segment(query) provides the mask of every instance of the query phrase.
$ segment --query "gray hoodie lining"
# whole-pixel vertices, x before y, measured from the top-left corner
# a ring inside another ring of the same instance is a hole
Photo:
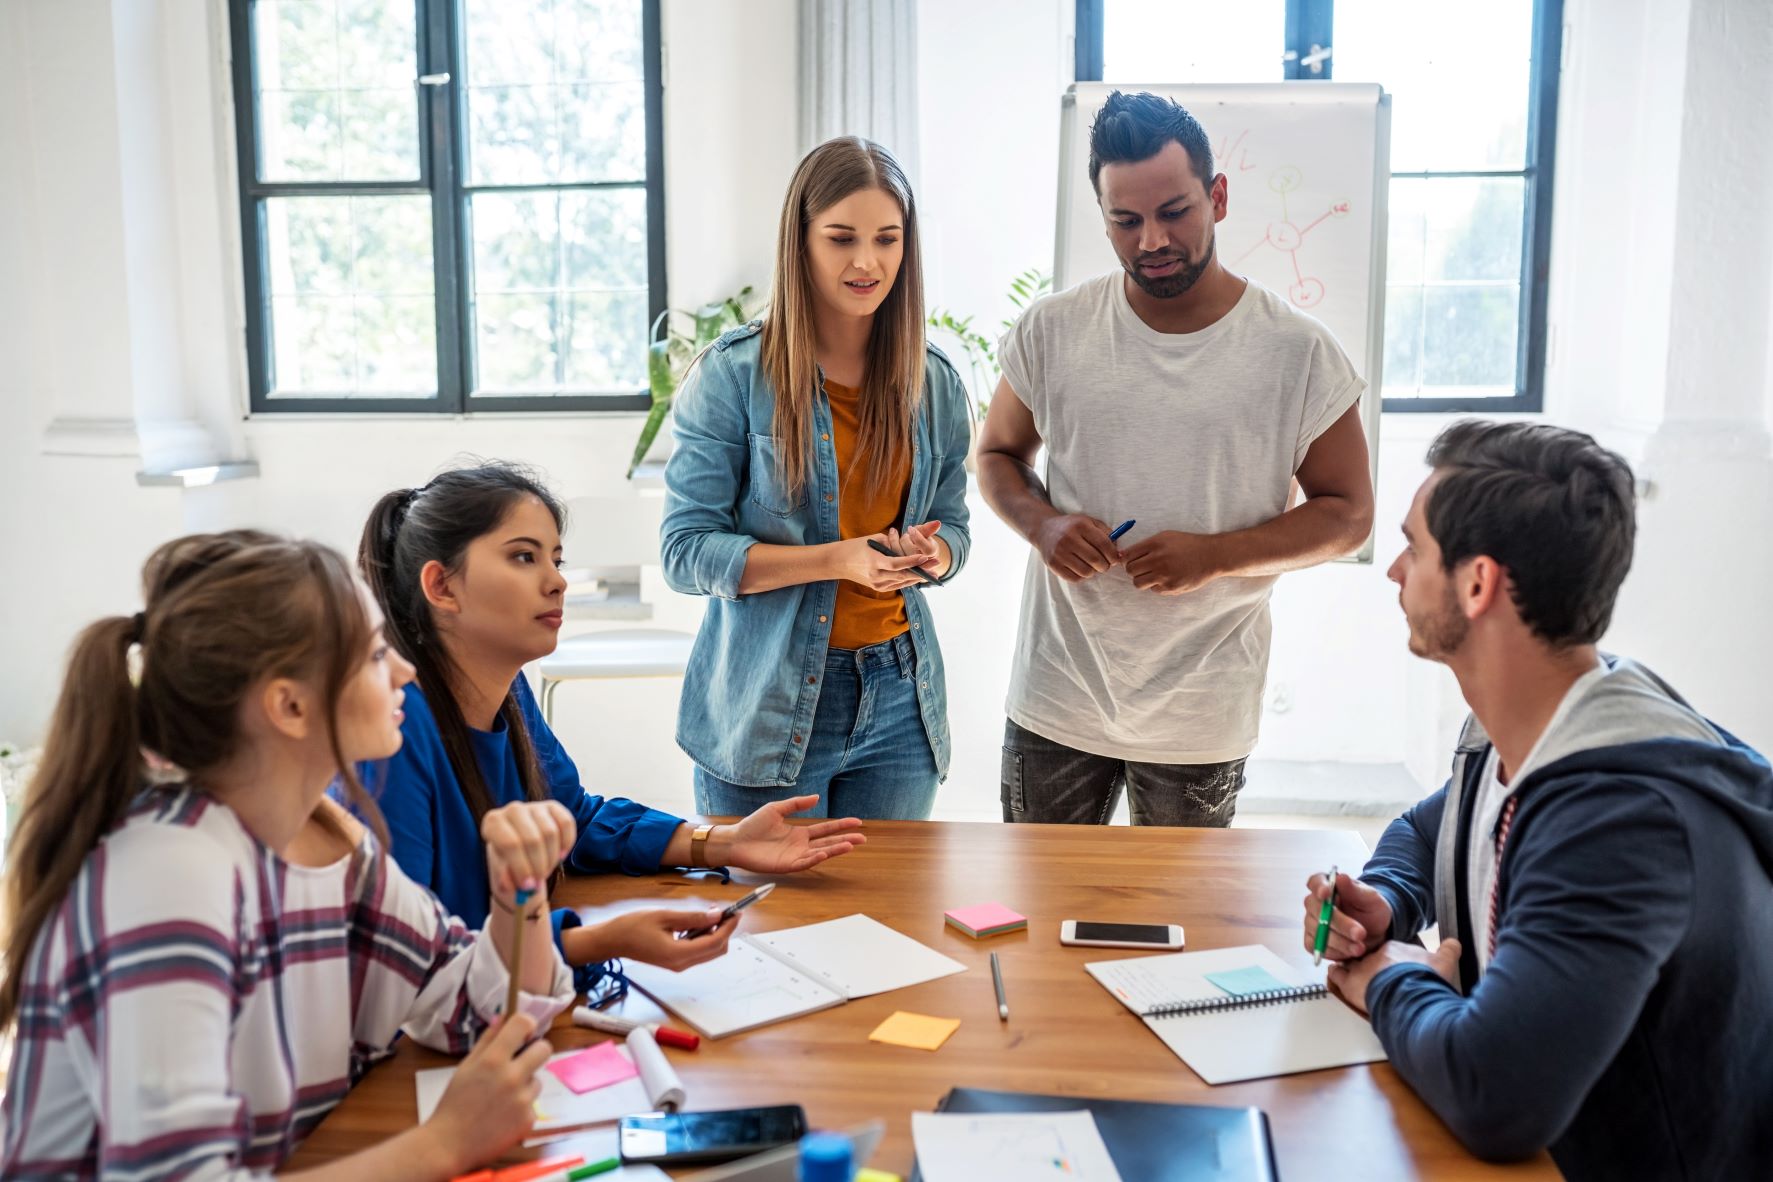
[[[1667,682],[1634,660],[1603,655],[1608,670],[1541,741],[1533,762],[1514,783],[1517,794],[1539,770],[1580,752],[1658,739],[1673,739],[1723,746],[1727,743],[1721,733],[1693,709]],[[1436,848],[1435,883],[1435,914],[1441,938],[1458,938],[1464,945],[1470,934],[1458,928],[1457,875],[1458,834],[1471,758],[1483,759],[1492,743],[1475,714],[1469,716],[1459,736]],[[1461,992],[1468,992],[1473,982],[1461,981]]]

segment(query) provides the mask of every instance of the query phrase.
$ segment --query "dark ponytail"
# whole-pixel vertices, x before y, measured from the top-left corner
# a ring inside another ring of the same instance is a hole
[[[492,462],[444,472],[421,489],[401,489],[383,495],[372,509],[362,534],[357,563],[384,613],[389,641],[414,666],[416,679],[435,718],[446,753],[477,823],[494,806],[488,786],[474,755],[469,730],[457,700],[456,687],[460,672],[443,642],[421,584],[421,571],[434,560],[452,575],[460,570],[469,544],[496,529],[522,497],[533,496],[548,509],[558,529],[565,529],[565,512],[557,498],[530,472],[514,464]],[[549,796],[518,702],[508,691],[500,705],[526,798],[539,801]]]
[[[50,724],[42,764],[31,780],[7,854],[5,976],[0,985],[0,1028],[16,1018],[34,945],[95,846],[122,822],[146,784],[143,751],[152,752],[196,783],[238,752],[240,706],[253,686],[268,677],[300,677],[318,684],[331,747],[347,792],[387,847],[381,815],[364,794],[339,746],[338,706],[344,687],[365,658],[370,638],[369,617],[347,561],[325,546],[244,530],[180,538],[151,554],[143,571],[145,610],[132,617],[111,616],[89,626],[77,639]]]

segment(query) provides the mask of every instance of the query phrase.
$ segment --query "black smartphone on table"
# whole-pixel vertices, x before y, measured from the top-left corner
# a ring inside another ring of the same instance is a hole
[[[775,1106],[679,1113],[655,1113],[622,1117],[619,1128],[619,1149],[623,1162],[662,1164],[722,1161],[796,1142],[807,1132],[804,1110],[798,1105]]]

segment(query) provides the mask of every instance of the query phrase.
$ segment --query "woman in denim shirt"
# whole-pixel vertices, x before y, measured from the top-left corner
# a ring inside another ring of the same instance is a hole
[[[705,814],[746,814],[787,787],[822,799],[811,815],[926,819],[951,755],[942,660],[922,588],[950,580],[963,567],[970,543],[965,502],[970,404],[956,371],[925,339],[921,268],[914,199],[898,163],[876,143],[843,137],[809,152],[791,180],[781,219],[770,309],[765,319],[722,336],[698,361],[677,403],[662,533],[663,574],[674,590],[712,597],[686,672],[677,741],[696,763],[696,807]]]

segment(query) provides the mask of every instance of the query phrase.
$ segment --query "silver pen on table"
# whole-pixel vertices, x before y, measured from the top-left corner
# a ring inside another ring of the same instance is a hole
[[[1009,1010],[1005,993],[998,954],[994,951],[990,955],[990,962],[994,987],[1000,1020],[1007,1021],[1009,1016]]]

